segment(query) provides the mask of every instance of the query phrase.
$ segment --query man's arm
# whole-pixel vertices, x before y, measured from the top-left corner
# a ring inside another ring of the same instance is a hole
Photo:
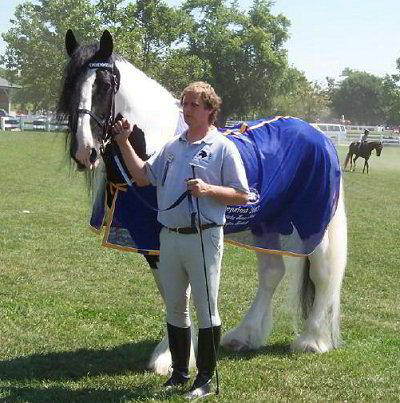
[[[203,180],[199,179],[191,179],[187,181],[188,189],[194,197],[211,197],[216,201],[222,204],[227,205],[242,205],[247,203],[248,199],[248,193],[229,187],[216,185],[206,184]]]
[[[127,168],[133,179],[138,186],[146,186],[150,184],[145,167],[145,163],[136,153],[128,140],[129,136],[133,129],[133,125],[129,123],[127,119],[124,118],[119,121],[115,123],[113,127],[114,139],[118,145],[122,155],[124,161]]]

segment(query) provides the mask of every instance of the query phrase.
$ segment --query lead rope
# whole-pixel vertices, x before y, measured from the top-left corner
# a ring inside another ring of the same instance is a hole
[[[121,173],[126,183],[139,200],[148,208],[156,212],[161,212],[170,210],[176,207],[188,196],[189,204],[190,206],[190,200],[191,200],[189,192],[187,190],[180,195],[177,200],[173,203],[167,208],[163,209],[159,209],[153,206],[142,196],[140,194],[134,186],[132,182],[129,178],[117,154],[113,150],[114,158],[115,162]],[[193,222],[193,214],[192,216],[192,224]]]
[[[215,342],[214,333],[214,328],[212,324],[212,318],[210,301],[207,274],[207,270],[205,256],[204,247],[202,226],[201,222],[199,204],[199,200],[197,196],[196,201],[199,231],[203,261],[203,266],[205,281],[207,298],[209,315],[210,321],[212,338],[213,350],[214,355],[216,364],[215,368],[216,380],[216,386],[215,395],[219,395],[220,390],[219,383],[219,379],[218,362],[217,358]],[[196,179],[194,166],[192,166],[193,179]]]

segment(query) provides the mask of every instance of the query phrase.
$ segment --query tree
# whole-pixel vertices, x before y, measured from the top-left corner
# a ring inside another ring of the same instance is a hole
[[[27,2],[17,6],[12,28],[2,36],[7,44],[6,52],[1,61],[6,67],[8,72],[7,77],[11,82],[19,84],[23,87],[16,95],[15,101],[24,104],[31,101],[36,109],[50,110],[54,105],[58,94],[65,59],[64,48],[64,36],[67,29],[73,27],[81,39],[90,39],[99,31],[100,21],[96,16],[95,8],[89,0],[40,0],[38,4]]]
[[[329,115],[329,98],[326,90],[322,88],[317,82],[312,82],[308,81],[303,73],[294,68],[288,68],[286,72],[280,88],[279,94],[273,99],[273,114],[280,115],[289,115],[301,118],[309,122],[313,122],[325,115]]]
[[[89,0],[39,0],[35,5],[28,1],[17,7],[12,28],[2,36],[8,47],[0,62],[7,67],[7,77],[11,82],[20,84],[22,88],[18,93],[16,101],[23,103],[31,101],[37,109],[50,110],[56,105],[63,69],[66,59],[64,48],[64,39],[67,29],[72,28],[80,42],[97,41],[103,29],[107,28],[113,32],[116,51],[155,79],[166,77],[165,68],[171,53],[170,49],[188,29],[190,22],[185,12],[166,6],[161,0],[140,0],[135,3],[123,4],[125,0],[100,0],[96,2]]]
[[[400,126],[400,74],[394,74],[392,75],[385,75],[383,82],[384,91],[385,107],[385,121],[386,125],[393,126]],[[397,65],[397,69],[400,70],[400,58],[396,60]]]
[[[399,75],[386,75],[383,80],[384,94],[385,103],[384,107],[385,113],[385,124],[391,126],[396,126],[400,125],[400,90],[399,83],[400,79]]]
[[[192,15],[194,21],[192,33],[187,41],[188,55],[197,57],[203,64],[203,80],[210,82],[223,99],[220,121],[224,122],[227,118],[232,116],[255,115],[262,114],[270,108],[272,99],[278,90],[284,72],[287,67],[287,55],[282,46],[287,37],[288,20],[281,15],[273,16],[270,11],[271,2],[263,0],[255,0],[252,7],[248,13],[244,14],[239,10],[236,1],[229,6],[222,0],[187,0],[182,8]]]
[[[365,72],[355,71],[349,69],[345,69],[342,74],[344,78],[335,89],[331,90],[332,106],[338,117],[343,115],[354,123],[370,125],[382,124],[385,119],[385,107],[384,86],[383,79]]]
[[[123,0],[37,0],[36,4],[27,2],[17,7],[12,28],[2,36],[7,43],[6,53],[0,61],[7,67],[9,80],[24,87],[19,91],[19,102],[31,101],[37,109],[51,110],[56,104],[63,67],[65,63],[64,38],[67,29],[72,28],[81,42],[98,40],[102,31],[106,27],[112,31],[116,51],[152,77],[158,80],[177,95],[190,81],[202,79],[211,82],[223,99],[221,121],[232,115],[255,115],[267,114],[271,109],[273,99],[281,87],[287,67],[287,57],[283,44],[287,38],[288,20],[281,15],[273,16],[270,11],[271,3],[265,0],[255,0],[252,7],[247,14],[240,12],[236,2],[227,7],[225,0],[187,0],[181,8],[168,7],[162,0],[139,0],[127,3]]]
[[[123,9],[121,24],[114,31],[114,37],[117,50],[137,67],[145,72],[152,77],[158,80],[165,77],[165,67],[170,56],[179,42],[190,29],[190,20],[183,11],[172,7],[168,7],[162,0],[137,0],[136,3],[130,3]]]

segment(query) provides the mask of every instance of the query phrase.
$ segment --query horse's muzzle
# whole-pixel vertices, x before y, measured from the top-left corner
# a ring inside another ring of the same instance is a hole
[[[89,160],[91,164],[95,164],[95,163],[97,159],[97,152],[95,148],[92,148],[90,154]]]
[[[74,154],[71,154],[72,159],[74,160],[77,166],[77,170],[79,171],[83,171],[85,170],[90,168],[87,166],[79,160],[78,160]],[[95,164],[97,159],[98,153],[96,149],[94,148],[92,148],[90,152],[89,158],[89,162],[93,167]]]

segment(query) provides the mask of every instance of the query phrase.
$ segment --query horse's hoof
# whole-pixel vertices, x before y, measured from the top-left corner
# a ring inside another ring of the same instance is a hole
[[[233,339],[228,342],[222,342],[221,345],[225,348],[232,351],[239,352],[248,351],[250,350],[249,346],[238,340],[234,339]]]
[[[318,349],[314,346],[306,346],[304,350],[305,353],[318,353],[320,352],[319,349]]]

